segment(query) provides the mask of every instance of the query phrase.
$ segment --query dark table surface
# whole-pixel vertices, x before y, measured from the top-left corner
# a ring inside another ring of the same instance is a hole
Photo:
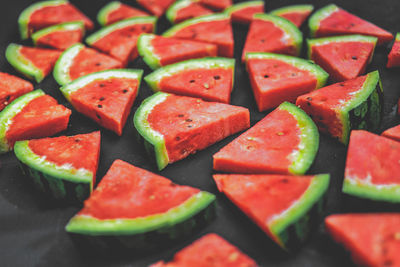
[[[189,185],[217,194],[217,218],[208,226],[185,241],[172,244],[167,248],[148,254],[129,253],[123,256],[95,255],[80,251],[64,229],[69,219],[79,210],[79,206],[60,205],[42,196],[21,173],[17,164],[17,160],[12,152],[0,156],[0,266],[146,266],[161,259],[168,260],[176,252],[206,233],[213,232],[217,233],[238,247],[263,266],[351,266],[352,262],[347,252],[331,240],[324,230],[323,223],[315,230],[310,239],[298,252],[291,255],[284,254],[244,215],[221,194],[217,190],[212,178],[212,155],[238,135],[232,136],[200,152],[170,166],[159,172],[145,154],[142,145],[136,142],[132,120],[134,112],[143,100],[151,93],[146,84],[142,83],[140,91],[121,137],[101,128],[89,119],[73,111],[68,129],[61,134],[70,135],[102,129],[101,155],[97,179],[100,180],[115,159],[121,159],[138,166],[160,174],[179,184]],[[326,214],[346,212],[374,211],[378,209],[393,210],[400,207],[377,206],[372,203],[345,198],[341,192],[347,147],[328,137],[321,134],[319,152],[308,174],[330,173],[331,177]],[[311,1],[303,0],[271,0],[266,3],[266,11],[290,4],[313,3],[316,9],[333,2],[353,13],[376,24],[393,33],[400,30],[400,0],[338,0],[334,1],[320,0]],[[396,102],[400,95],[400,80],[399,69],[386,69],[385,66],[391,43],[377,48],[372,62],[366,71],[380,70],[385,95],[384,116],[380,131],[395,125],[400,121],[396,114]],[[246,26],[234,25],[236,68],[234,89],[232,95],[232,104],[250,108],[252,126],[268,113],[258,113],[244,66],[239,62],[247,30]],[[24,0],[2,2],[0,13],[0,71],[17,74],[5,60],[4,53],[6,46],[11,42],[20,42],[17,23],[18,14],[33,1]],[[97,11],[108,2],[104,0],[83,0],[71,2],[95,21]],[[63,98],[54,79],[50,76],[39,84],[35,84],[35,88],[41,88],[61,103],[72,109],[71,105]],[[129,65],[130,68],[142,68],[147,75],[151,70],[139,59]],[[161,33],[170,26],[165,18],[160,18],[157,33]],[[307,26],[303,25],[302,30],[306,39],[308,34]],[[134,1],[125,1],[129,4],[135,5]]]

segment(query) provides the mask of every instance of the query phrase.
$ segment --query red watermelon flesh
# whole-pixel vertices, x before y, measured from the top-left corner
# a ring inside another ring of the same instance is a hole
[[[310,14],[311,14],[312,10],[303,10],[305,11],[290,12],[278,15],[290,21],[295,25],[298,27],[300,27]]]
[[[197,151],[205,148],[226,137],[249,127],[249,111],[245,108],[219,103],[206,102],[196,98],[180,96],[169,95],[166,100],[154,107],[147,119],[152,129],[160,133],[164,136],[165,144],[168,154],[169,162],[170,163],[180,160]]]
[[[138,17],[149,16],[149,14],[143,11],[125,4],[121,3],[118,8],[109,13],[108,14],[106,18],[106,25],[109,25],[122,20],[134,17]]]
[[[31,83],[20,78],[9,74],[7,73],[0,72],[0,111],[1,111],[16,98],[29,92],[33,90],[33,86]]]
[[[12,147],[16,141],[51,136],[67,128],[71,111],[63,106],[58,104],[56,100],[50,96],[46,95],[43,95],[32,100],[16,115],[12,119],[12,121],[6,133],[6,137],[8,144]]]
[[[83,32],[80,28],[75,30],[63,30],[55,31],[41,37],[36,40],[36,45],[43,47],[49,47],[61,50],[64,50],[68,48],[73,44],[81,42],[81,41],[83,37]]]
[[[217,56],[217,46],[213,44],[189,40],[185,40],[176,38],[166,38],[161,36],[157,36],[151,40],[151,46],[152,44],[154,54],[160,58],[160,62],[161,66],[163,66],[182,61],[190,59],[206,57],[208,56],[213,57]]]
[[[93,173],[94,180],[93,184],[95,180],[100,152],[100,132],[98,131],[87,134],[81,134],[73,136],[63,136],[59,137],[38,139],[29,141],[28,145],[32,152],[41,157],[46,157],[46,161],[52,162],[59,166],[62,166],[69,163],[73,168],[77,170],[81,168],[89,171]]]
[[[120,61],[108,56],[93,49],[84,47],[86,48],[81,49],[77,56],[73,60],[73,62],[69,70],[69,75],[72,81],[82,76],[92,73],[104,70],[111,69],[116,69],[124,67]]]
[[[264,13],[264,5],[261,4],[261,5],[256,6],[254,5],[243,8],[240,9],[231,13],[231,18],[233,22],[236,22],[244,24],[249,24],[252,22],[254,14],[263,13]]]
[[[148,171],[139,168],[120,160],[116,160],[102,179],[93,193],[84,203],[84,207],[77,215],[87,215],[99,219],[120,219],[118,218],[130,219],[152,215],[166,212],[170,209],[179,205],[200,191],[197,189],[187,186],[176,185],[166,178],[157,175]]]
[[[396,34],[396,39],[388,56],[387,68],[397,67],[400,66],[400,34]]]
[[[175,15],[174,23],[178,23],[188,19],[205,15],[208,15],[213,13],[214,12],[207,8],[196,2],[192,2],[187,6],[178,10]]]
[[[44,77],[48,75],[52,70],[57,60],[61,54],[63,52],[56,50],[49,49],[30,47],[22,46],[19,51],[27,60],[31,61],[33,65],[42,71]]]
[[[92,47],[97,49],[117,59],[122,62],[123,66],[127,65],[129,61],[134,60],[138,56],[137,47],[137,39],[141,33],[149,33],[153,32],[153,23],[144,23],[142,24],[138,24],[130,25],[126,27],[119,29],[115,30],[91,44]]]
[[[70,99],[72,104],[77,110],[95,121],[102,126],[115,132],[119,135],[122,135],[122,131],[137,94],[139,82],[137,79],[119,78],[110,78],[108,79],[96,80],[79,89],[70,95]]]
[[[136,0],[138,4],[139,4],[149,11],[154,15],[158,17],[162,16],[170,5],[174,2],[176,1],[174,0]]]
[[[212,9],[219,11],[221,11],[227,8],[232,5],[232,0],[217,0],[219,1],[211,0],[199,0],[200,3]]]
[[[354,260],[358,264],[368,266],[400,266],[400,260],[398,256],[398,251],[400,251],[400,213],[373,213],[371,214],[340,214],[328,216],[325,220],[326,229],[331,235],[334,240],[340,243],[350,251]]]
[[[216,234],[211,233],[202,237],[187,247],[176,253],[172,262],[164,263],[163,261],[150,265],[150,267],[207,267],[211,266],[234,267],[256,267],[257,265],[254,261],[234,246]]]
[[[398,125],[396,126],[391,128],[384,131],[381,135],[388,138],[395,140],[400,142],[400,125]]]
[[[316,77],[309,72],[295,67],[293,65],[274,59],[257,59],[255,58],[247,60],[246,64],[257,105],[260,111],[264,111],[268,109],[276,107],[284,101],[295,102],[297,96],[310,92],[316,88],[317,81]]]
[[[373,54],[374,48],[373,43],[363,42],[333,42],[321,45],[312,46],[311,59],[314,61],[330,74],[330,78],[335,81],[343,81],[352,79],[364,73],[368,63]]]

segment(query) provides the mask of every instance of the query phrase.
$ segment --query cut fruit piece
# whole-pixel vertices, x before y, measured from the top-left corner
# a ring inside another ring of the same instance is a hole
[[[388,138],[395,140],[400,142],[400,125],[398,125],[396,126],[391,128],[384,131],[381,135]]]
[[[72,45],[81,41],[85,33],[85,28],[83,22],[69,22],[60,24],[48,27],[36,32],[31,36],[34,44],[36,46],[55,48],[55,49],[64,50],[68,48]]]
[[[232,5],[232,0],[217,0],[219,1],[211,0],[199,0],[199,2],[207,7],[211,8],[212,9],[217,11],[221,11],[227,8]]]
[[[314,61],[330,74],[330,78],[335,82],[353,79],[364,73],[367,66],[372,60],[377,39],[374,37],[355,35],[349,35],[351,36],[330,37],[307,40],[308,46],[308,57]]]
[[[299,174],[304,174],[312,164],[318,150],[319,142],[319,136],[317,128],[313,122],[306,113],[291,103],[285,102],[251,128],[223,148],[213,156],[213,164],[214,170],[233,173],[248,173],[253,174],[258,173]]]
[[[217,46],[213,44],[182,39],[158,36],[153,34],[141,34],[138,40],[137,47],[138,45],[138,51],[147,65],[154,70],[162,66],[163,66],[190,59],[199,58],[210,56],[210,57],[217,56]]]
[[[246,267],[256,267],[257,265],[253,260],[234,246],[218,235],[213,233],[205,235],[177,253],[175,255],[172,261],[167,263],[161,261],[149,266],[152,267],[185,267],[189,266],[193,267],[212,266],[235,267],[235,266]]]
[[[225,57],[233,57],[234,43],[233,37],[232,28],[230,21],[229,15],[225,14],[214,14],[212,15],[204,16],[187,20],[172,27],[163,34],[163,36],[168,37],[173,37],[185,39],[190,39],[214,44],[218,46],[218,55]]]
[[[224,14],[225,12],[231,16],[231,20],[234,22],[245,24],[249,24],[252,22],[253,18],[254,15],[260,13],[264,13],[264,1],[247,1],[249,2],[244,2],[235,4],[231,6],[224,10]]]
[[[276,9],[270,12],[270,14],[278,16],[285,18],[290,21],[295,25],[298,27],[300,27],[308,17],[311,13],[313,11],[314,7],[313,5],[289,5],[291,6],[287,6],[280,8]]]
[[[279,106],[283,101],[295,102],[297,97],[304,94],[324,86],[328,78],[328,74],[317,65],[310,61],[299,58],[283,55],[268,53],[246,53],[246,68],[249,74],[250,80],[259,111],[264,111]]]
[[[100,131],[87,134],[81,134],[73,136],[65,136],[32,140],[18,141],[15,143],[14,150],[16,156],[22,164],[22,168],[25,174],[30,176],[33,180],[35,185],[42,191],[46,193],[50,193],[55,199],[77,200],[82,201],[88,197],[92,191],[95,182],[100,152]]]
[[[155,29],[157,18],[155,17],[135,17],[118,22],[103,28],[86,38],[86,43],[92,47],[101,51],[117,59],[122,62],[123,66],[126,66],[129,62],[133,60],[138,56],[137,47],[137,40],[141,33],[152,33]]]
[[[169,241],[190,235],[197,228],[203,226],[215,217],[215,196],[207,192],[187,186],[178,185],[165,178],[117,159],[110,168],[90,197],[84,203],[83,209],[70,220],[66,227],[67,232],[84,236],[89,239],[103,241],[102,238],[112,237],[126,247],[142,249],[146,246],[156,246],[165,241]]]
[[[351,132],[350,140],[347,157],[345,172],[345,178],[343,184],[343,192],[352,195],[362,198],[366,198],[374,200],[400,203],[400,143],[396,141],[370,133],[366,131],[359,130]]]
[[[297,248],[305,241],[312,230],[316,227],[324,208],[324,204],[323,197],[328,188],[330,179],[328,174],[324,174],[312,176],[261,175],[243,175],[229,174],[225,175],[213,175],[219,191],[223,193],[253,221],[274,241],[285,250],[292,250]]]
[[[143,71],[132,69],[119,69],[117,70],[108,70],[90,74],[79,78],[68,84],[60,88],[63,94],[67,99],[78,111],[92,119],[100,125],[115,132],[121,137],[122,131],[133,104],[138,92]]]
[[[368,266],[400,266],[400,260],[398,256],[398,252],[400,248],[400,213],[382,213],[362,214],[337,214],[328,216],[325,220],[325,225],[327,230],[335,241],[341,244],[351,252],[354,261],[357,265]]]
[[[321,132],[327,133],[344,144],[348,143],[350,131],[354,129],[364,129],[372,131],[377,130],[380,124],[383,113],[383,92],[378,71],[374,71],[367,75],[343,82],[334,84],[304,95],[298,97],[296,104],[306,112],[314,121]]]
[[[68,125],[69,118],[71,111],[63,106],[58,104],[55,99],[45,94],[42,90],[39,89],[28,93],[16,99],[1,112],[0,113],[0,153],[11,151],[16,141],[50,136],[66,129]]]
[[[1,111],[8,105],[17,98],[33,90],[33,86],[31,83],[20,78],[9,74],[8,73],[0,72],[0,111]]]
[[[400,66],[400,33],[397,33],[396,36],[395,41],[390,52],[388,56],[387,68],[398,67]]]
[[[250,124],[249,117],[249,111],[245,108],[219,103],[205,102],[199,99],[190,97],[180,96],[158,92],[144,101],[135,113],[134,122],[135,127],[144,140],[147,151],[155,157],[158,168],[161,170],[170,163],[180,160],[221,140],[228,136],[248,128]]]
[[[94,26],[92,21],[88,18],[82,13],[74,6],[66,0],[51,0],[49,1],[43,1],[37,2],[31,5],[24,10],[20,15],[18,19],[20,34],[22,39],[26,39],[30,37],[32,33],[44,28],[54,25],[66,22],[79,21],[83,22],[87,30],[92,30]]]
[[[303,39],[302,34],[294,24],[283,18],[276,16],[264,14],[255,14],[249,30],[243,50],[242,57],[243,63],[245,60],[246,53],[251,52],[267,52],[297,56],[300,54]]]
[[[145,0],[136,0],[136,2],[147,10],[154,15],[158,17],[160,17],[165,13],[168,8],[175,0],[151,0],[153,1]]]
[[[348,35],[357,34],[378,37],[378,45],[389,42],[393,39],[393,35],[391,33],[384,30],[371,23],[360,18],[342,9],[334,4],[330,4],[318,10],[310,17],[309,22],[310,35],[313,37],[318,37],[342,35]]]
[[[208,15],[213,14],[213,11],[201,5],[198,1],[199,0],[178,0],[170,6],[166,12],[166,16],[167,18],[172,24],[179,23],[185,20],[205,15]]]
[[[233,86],[235,61],[234,59],[220,58],[205,58],[201,59],[194,59],[181,62],[166,66],[159,69],[148,75],[144,79],[153,91],[159,91],[176,94],[202,98],[203,100],[230,103],[230,97]]]
[[[65,85],[78,78],[85,75],[96,72],[109,69],[117,69],[123,67],[121,62],[111,57],[90,48],[88,48],[81,44],[75,44],[63,52],[57,61],[54,68],[53,75],[58,84],[62,86]]]
[[[34,80],[39,83],[50,73],[61,54],[61,51],[49,49],[28,47],[12,43],[6,48],[6,58],[9,63],[19,72],[28,78]]]
[[[149,16],[149,14],[141,10],[122,3],[118,1],[112,1],[107,4],[103,7],[100,10],[97,15],[97,20],[101,26],[104,26],[109,25],[122,20],[135,17],[140,17]]]

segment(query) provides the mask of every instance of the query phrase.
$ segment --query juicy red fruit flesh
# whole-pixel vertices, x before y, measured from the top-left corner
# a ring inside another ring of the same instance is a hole
[[[210,10],[206,8],[200,4],[196,2],[193,2],[188,6],[178,10],[175,17],[174,23],[178,23],[188,19],[205,15],[209,15],[214,13]]]
[[[52,70],[55,64],[62,52],[57,50],[38,48],[26,47],[24,46],[19,49],[20,54],[27,59],[37,68],[41,70],[44,76],[47,76]]]
[[[83,36],[83,33],[81,29],[78,29],[74,30],[62,30],[53,32],[43,36],[38,39],[37,39],[36,43],[38,46],[45,47],[49,47],[57,49],[64,50],[68,48],[72,45],[81,41]]]
[[[264,13],[264,7],[262,4],[257,6],[252,6],[248,7],[235,11],[231,13],[231,17],[233,22],[236,22],[244,24],[249,24],[252,22],[254,14]]]
[[[134,17],[138,17],[149,16],[149,14],[145,12],[140,10],[121,3],[119,7],[108,14],[106,20],[106,25],[110,25],[118,21]]]
[[[0,72],[0,111],[1,111],[9,104],[18,97],[27,93],[33,90],[33,85],[29,82],[12,75],[6,73]]]

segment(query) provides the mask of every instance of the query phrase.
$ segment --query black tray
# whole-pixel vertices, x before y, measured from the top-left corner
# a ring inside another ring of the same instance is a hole
[[[218,199],[217,210],[217,219],[207,227],[182,242],[172,244],[167,248],[148,254],[129,253],[118,257],[112,257],[111,252],[96,255],[79,250],[77,245],[64,230],[66,223],[79,210],[78,206],[60,205],[44,197],[33,188],[29,180],[22,175],[17,164],[17,160],[12,152],[0,156],[0,266],[146,266],[161,259],[168,260],[173,254],[204,234],[214,232],[224,237],[257,261],[262,266],[351,266],[352,262],[348,253],[332,241],[324,231],[322,224],[316,229],[308,242],[296,253],[289,255],[282,253],[267,236],[221,194],[217,190],[212,178],[212,155],[238,135],[230,137],[200,152],[170,166],[159,172],[145,154],[142,145],[137,143],[134,136],[133,115],[142,100],[151,94],[146,84],[142,83],[139,94],[121,137],[101,128],[89,119],[73,111],[68,129],[61,134],[72,135],[101,129],[102,137],[101,155],[98,173],[99,181],[115,159],[121,159],[169,178],[179,184],[190,185],[216,194]],[[321,135],[319,152],[308,174],[330,173],[331,177],[326,214],[345,212],[373,211],[379,209],[392,210],[400,206],[379,206],[366,202],[343,197],[341,190],[346,154],[346,147],[326,136]],[[399,0],[338,0],[333,2],[353,13],[376,24],[393,33],[400,30]],[[400,80],[399,69],[386,69],[385,66],[391,43],[377,48],[372,62],[366,71],[380,70],[385,95],[384,116],[381,131],[399,123],[399,119],[396,115],[396,102],[400,95]],[[232,95],[232,104],[250,108],[252,125],[265,116],[267,112],[261,113],[257,111],[246,72],[244,66],[239,62],[248,27],[234,24],[236,66],[235,83]],[[6,46],[11,42],[20,42],[17,23],[18,14],[33,1],[20,0],[3,2],[3,6],[0,10],[0,30],[1,71],[17,74],[5,60],[4,53]],[[82,0],[72,2],[94,21],[97,11],[108,2],[104,0]],[[34,87],[42,89],[63,104],[72,109],[63,97],[51,75]],[[313,3],[316,9],[332,2],[324,0],[307,1],[293,0],[278,0],[266,2],[266,11],[283,6],[292,4]],[[128,67],[145,69],[145,74],[150,73],[150,69],[139,58]],[[164,17],[159,20],[157,33],[161,33],[170,26]],[[302,30],[306,38],[308,34],[307,25],[303,25]],[[125,1],[129,4],[135,5],[134,1]]]

